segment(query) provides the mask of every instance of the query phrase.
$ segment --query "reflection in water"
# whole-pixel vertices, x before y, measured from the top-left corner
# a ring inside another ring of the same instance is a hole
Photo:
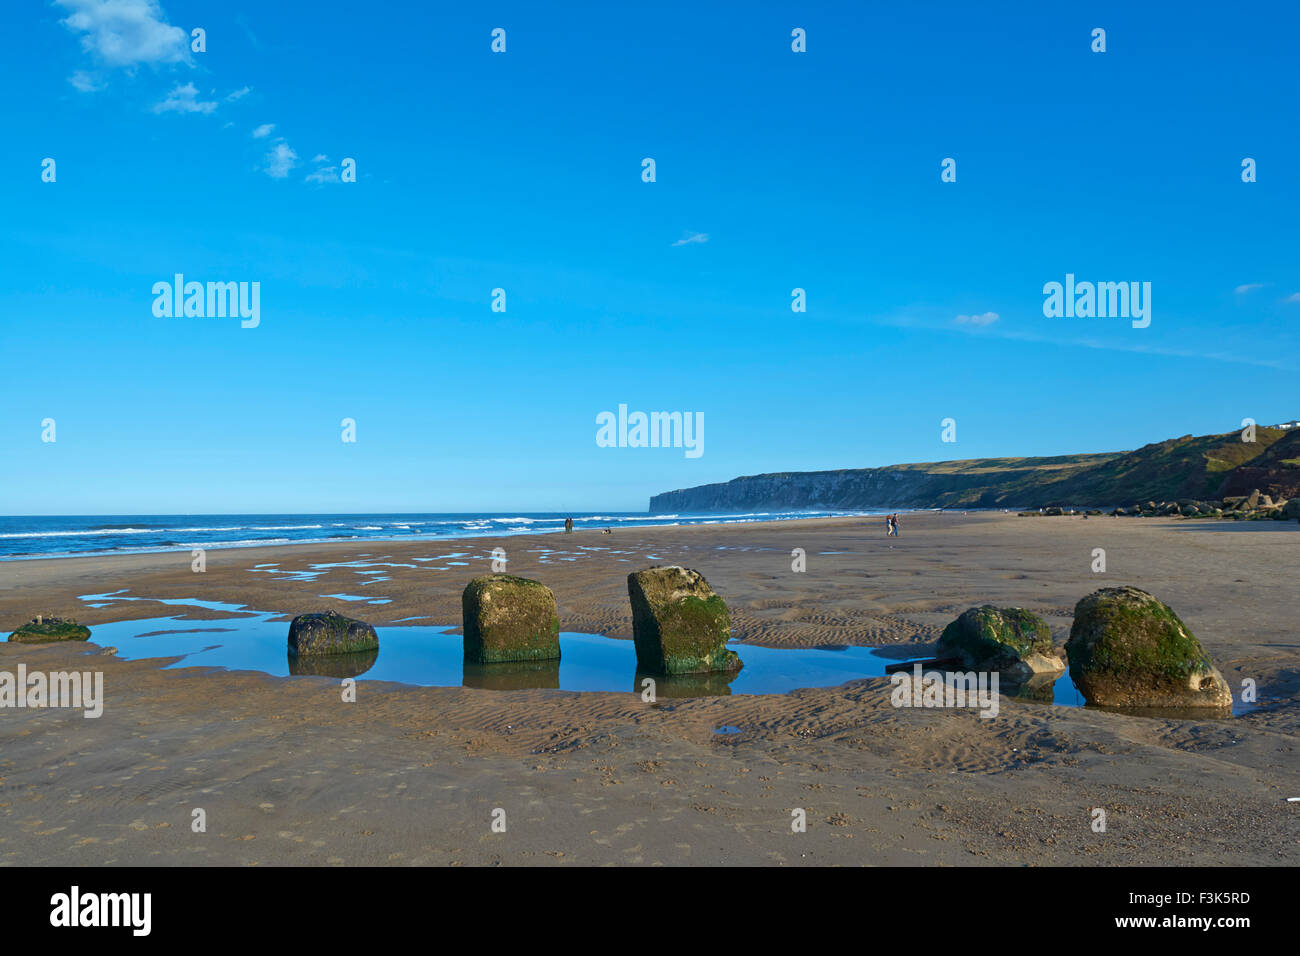
[[[549,689],[561,688],[560,673],[560,660],[553,659],[544,661],[524,661],[481,664],[465,660],[462,665],[462,686],[490,690]]]
[[[291,650],[288,653],[288,669],[291,676],[320,676],[340,679],[357,677],[371,669],[379,656],[379,648],[373,648],[366,651],[338,654],[300,655]]]
[[[308,675],[398,682],[426,686],[462,686],[492,690],[551,689],[642,694],[641,680],[649,675],[638,674],[634,642],[597,635],[561,632],[562,660],[479,665],[465,664],[462,637],[444,626],[378,626],[379,650],[362,654],[295,657],[287,653],[288,615],[244,610],[242,616],[204,623],[202,630],[180,617],[115,622],[96,626],[91,640],[118,648],[122,659],[178,657],[166,667],[207,666],[260,671],[277,676]],[[833,687],[852,680],[882,676],[888,659],[867,647],[848,647],[830,652],[819,648],[781,649],[732,644],[744,657],[745,667],[738,672],[698,675],[654,676],[657,698],[785,693],[800,687]]]
[[[206,666],[256,670],[277,676],[307,675],[387,681],[426,686],[465,687],[493,690],[551,689],[643,694],[642,681],[654,679],[656,698],[667,699],[691,697],[787,693],[798,688],[833,687],[853,680],[886,676],[885,666],[899,660],[864,646],[777,649],[733,642],[730,646],[742,656],[746,665],[740,671],[712,674],[663,676],[637,672],[634,642],[597,635],[561,632],[562,660],[479,665],[465,664],[462,637],[444,626],[378,626],[380,649],[358,654],[298,658],[287,654],[288,615],[242,609],[240,617],[203,622],[203,627],[179,617],[147,619],[96,625],[91,640],[100,645],[117,647],[122,659],[180,657],[166,667]],[[1017,687],[1001,685],[1002,694],[1024,701],[1080,707],[1084,702],[1065,671],[1059,679],[1037,679]],[[1182,718],[1206,716],[1201,711],[1172,714]],[[1164,716],[1152,711],[1137,711],[1146,716]]]
[[[1082,693],[1074,683],[1067,668],[1064,672],[1038,675],[1019,685],[1003,685],[1001,692],[1005,695],[1020,701],[1053,704],[1059,706],[1088,707],[1120,714],[1152,718],[1195,719],[1226,719],[1249,712],[1255,706],[1237,702],[1231,707],[1221,710],[1209,708],[1184,709],[1117,707],[1107,707],[1099,705],[1088,705]]]
[[[1035,675],[1023,683],[1005,685],[999,689],[1014,699],[1047,703],[1053,703],[1055,699],[1058,679],[1062,676],[1060,671]]]
[[[669,675],[657,674],[638,671],[633,682],[633,691],[638,694],[643,694],[647,688],[643,681],[654,680],[654,696],[661,698],[684,698],[704,696],[728,696],[732,694],[731,684],[740,676],[740,669],[726,672]]]

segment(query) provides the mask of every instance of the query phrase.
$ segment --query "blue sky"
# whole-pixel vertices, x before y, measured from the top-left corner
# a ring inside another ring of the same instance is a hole
[[[0,90],[6,136],[0,154],[0,342],[7,360],[0,381],[0,513],[110,513],[644,509],[651,493],[749,474],[978,457],[1098,451],[1300,417],[1300,251],[1295,4],[1044,4],[295,4],[64,0],[3,5],[0,42],[10,79]],[[1081,280],[1151,282],[1152,325],[1139,330],[1122,318],[1045,318],[1042,286],[1069,273]],[[236,318],[154,317],[152,286],[178,273],[191,280],[260,282],[260,326],[244,330]],[[597,447],[596,415],[618,407],[704,413],[705,450]],[[343,157],[356,159],[357,182],[337,181]],[[790,51],[792,28],[807,30],[807,53]],[[1241,182],[1242,158],[1257,160],[1258,182]],[[205,29],[207,52],[189,52],[192,28]],[[957,182],[939,181],[943,158],[957,160]],[[340,441],[342,418],[356,419],[357,442]],[[957,420],[957,442],[942,443],[940,421]],[[807,312],[790,311],[793,288],[807,290]],[[491,289],[506,289],[507,312],[491,311]],[[642,158],[655,158],[657,182],[641,181]],[[1106,53],[1091,52],[1093,28],[1106,29]],[[506,53],[490,52],[495,27],[506,29]],[[41,182],[43,158],[56,159],[56,182]],[[43,419],[55,419],[57,441],[41,441]]]

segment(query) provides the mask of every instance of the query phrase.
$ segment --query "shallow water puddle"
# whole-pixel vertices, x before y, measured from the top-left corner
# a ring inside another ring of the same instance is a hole
[[[242,605],[197,599],[160,599],[143,597],[125,596],[126,588],[117,591],[100,594],[81,595],[78,599],[87,602],[95,601],[104,602],[91,606],[100,607],[111,606],[114,602],[125,601],[149,601],[170,606],[188,606],[217,611],[223,611],[246,614],[258,614]]]
[[[347,562],[314,563],[309,566],[314,569],[324,570],[334,568],[347,568],[360,569],[358,573],[375,573],[364,569],[379,568],[397,568],[414,569],[417,565],[380,560],[374,561],[366,561],[359,560]]]
[[[123,660],[181,656],[171,667],[209,666],[235,670],[257,670],[276,676],[313,675],[389,681],[424,686],[463,686],[496,689],[547,689],[642,693],[644,678],[653,677],[656,695],[663,698],[747,694],[779,694],[806,687],[833,687],[856,679],[885,676],[885,666],[898,661],[872,648],[844,646],[790,649],[731,644],[746,664],[738,673],[670,676],[637,673],[634,643],[592,634],[561,632],[561,661],[487,665],[465,664],[461,637],[440,626],[377,626],[380,643],[378,652],[307,659],[292,658],[287,651],[287,616],[244,609],[245,617],[208,622],[202,631],[180,616],[93,625],[90,639],[97,644],[115,646]],[[1081,703],[1068,679],[1057,682],[1056,703],[1074,705]],[[218,644],[211,644],[215,628],[221,628]],[[202,602],[170,601],[174,604],[198,604]]]
[[[223,628],[215,645],[213,630],[197,631],[192,622],[176,617],[117,622],[92,626],[91,641],[118,648],[118,656],[128,660],[177,656],[183,659],[167,667],[207,666],[260,671],[277,676],[306,674],[390,681],[425,686],[464,686],[497,689],[552,688],[573,691],[641,692],[644,675],[637,673],[634,642],[572,632],[561,633],[561,661],[487,665],[465,664],[461,637],[445,626],[378,626],[380,645],[378,653],[329,657],[311,660],[291,658],[287,650],[288,621],[277,615],[251,612],[254,616],[207,623]],[[831,687],[859,678],[883,676],[890,660],[870,648],[778,649],[732,644],[746,662],[740,673],[672,677],[654,676],[657,697],[785,693],[800,687]]]
[[[383,569],[389,568],[418,569],[418,565],[392,562],[381,559],[372,561],[360,560],[341,562],[315,563],[309,565],[308,569],[298,570],[285,570],[277,564],[260,564],[247,569],[252,572],[267,573],[274,575],[278,580],[288,580],[304,582],[311,582],[334,569],[350,569],[365,579],[360,582],[363,586],[378,581],[389,580],[389,576]]]
[[[260,565],[249,569],[253,572],[268,573],[275,575],[277,580],[311,582],[324,575],[324,571],[300,570],[288,570],[282,569],[277,565]]]

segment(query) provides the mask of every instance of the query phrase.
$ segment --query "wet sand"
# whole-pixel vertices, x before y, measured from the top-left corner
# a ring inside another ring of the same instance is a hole
[[[1294,608],[1300,534],[1297,523],[904,514],[899,539],[886,539],[883,519],[839,519],[642,529],[473,540],[302,545],[208,552],[206,573],[193,573],[189,553],[0,563],[0,625],[6,633],[38,613],[75,617],[84,623],[173,615],[208,621],[228,614],[141,600],[90,610],[77,596],[127,589],[127,596],[229,602],[286,616],[332,607],[374,623],[459,624],[461,590],[470,577],[488,571],[491,548],[505,548],[510,572],[542,580],[557,594],[562,630],[632,637],[625,575],[654,563],[699,569],[732,607],[735,639],[775,647],[857,644],[896,647],[900,656],[926,653],[948,622],[974,603],[1018,604],[1043,615],[1063,643],[1076,600],[1099,587],[1132,583],[1168,602],[1206,646],[1235,690],[1248,678],[1258,683],[1261,709],[1229,720],[1156,719],[1003,699],[997,718],[981,719],[974,710],[895,709],[884,678],[789,694],[643,702],[636,694],[425,688],[360,681],[355,704],[343,702],[338,681],[192,668],[161,670],[158,661],[124,661],[94,645],[0,645],[0,670],[102,670],[107,703],[99,720],[66,710],[0,710],[0,864],[465,864],[883,864],[936,865],[1297,864],[1300,856],[1300,756],[1300,648]],[[330,567],[312,581],[254,568],[273,563],[282,573],[356,561],[391,563],[380,582],[352,567]],[[359,593],[391,604],[361,604],[319,596]],[[1093,548],[1106,549],[1107,573],[1092,573]],[[806,810],[807,832],[790,831],[794,809]],[[791,571],[794,548],[806,550],[807,572]],[[1106,832],[1093,832],[1093,808],[1106,810]],[[191,829],[196,807],[206,813],[206,833]],[[506,833],[491,830],[496,809],[504,810]]]

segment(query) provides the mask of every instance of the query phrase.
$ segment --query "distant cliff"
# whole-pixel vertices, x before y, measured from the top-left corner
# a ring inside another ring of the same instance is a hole
[[[760,510],[861,510],[900,508],[1019,508],[1053,506],[1113,507],[1151,499],[1216,498],[1257,488],[1275,497],[1288,498],[1300,493],[1300,429],[1259,427],[1253,443],[1243,442],[1238,432],[1203,437],[1186,436],[1149,445],[1135,451],[1033,458],[982,459],[815,472],[789,472],[751,476],[654,495],[649,504],[650,513],[738,512]]]

